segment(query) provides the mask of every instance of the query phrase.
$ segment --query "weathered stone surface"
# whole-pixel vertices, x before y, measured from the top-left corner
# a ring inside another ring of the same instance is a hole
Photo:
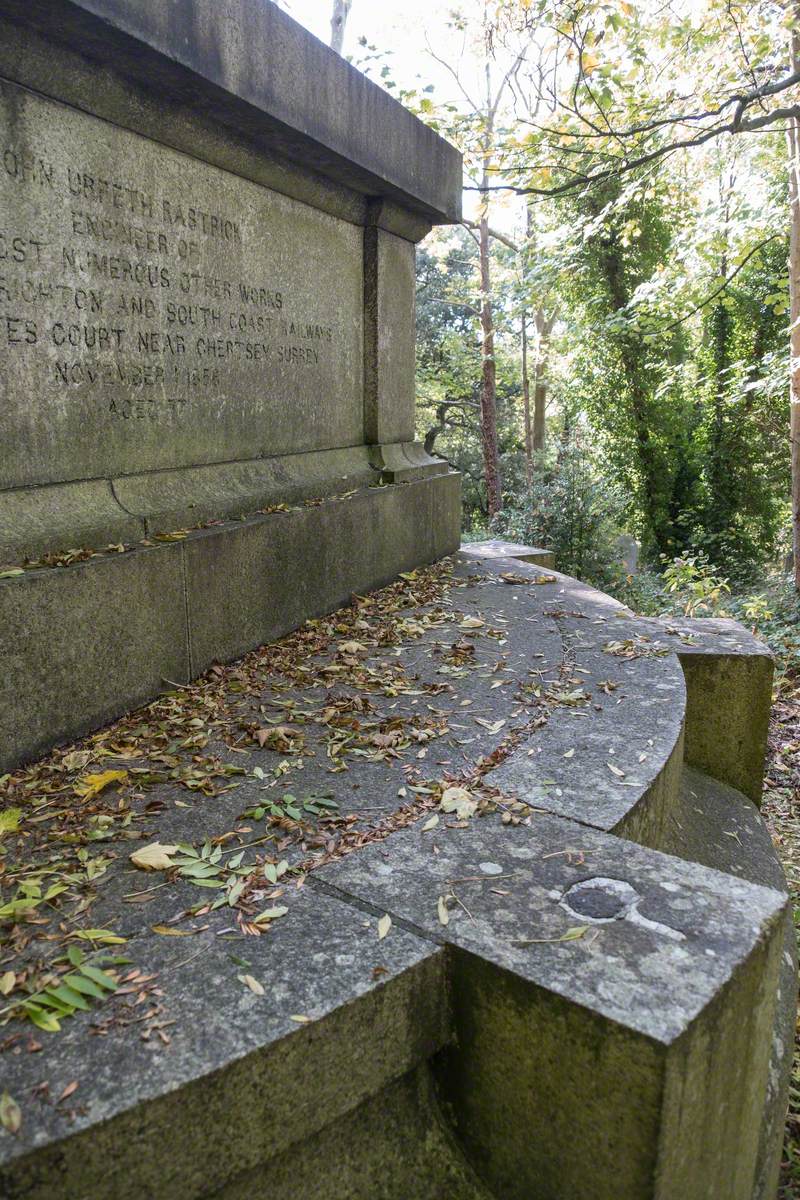
[[[353,445],[363,440],[362,381],[362,238],[357,228],[113,126],[3,83],[0,87],[0,125],[14,171],[0,171],[0,205],[10,224],[0,239],[4,300],[0,354],[5,437],[0,489]],[[23,149],[35,146],[34,166],[24,167]]]
[[[125,510],[120,503],[111,480],[101,479],[38,487],[14,489],[0,493],[0,561],[1,565],[22,563],[27,559],[35,560],[44,555],[82,547],[98,547],[114,544],[135,542],[146,536],[145,520]]]
[[[216,935],[231,923],[224,911],[213,914],[210,928],[191,942],[157,936],[146,925],[129,939],[128,953],[146,975],[156,972],[161,983],[164,1028],[169,1031],[170,1045],[148,1044],[122,1025],[109,1029],[105,1036],[89,1038],[89,1014],[78,1014],[48,1049],[48,1078],[53,1096],[77,1077],[76,1109],[44,1106],[15,1140],[2,1140],[1,1194],[32,1200],[58,1195],[77,1200],[100,1196],[122,1200],[204,1196],[300,1140],[307,1139],[431,1056],[448,1035],[442,954],[431,944],[399,929],[386,944],[378,944],[373,923],[356,909],[309,890],[290,898],[290,912],[268,937],[227,940]],[[12,1056],[4,1061],[3,1087],[22,1095],[35,1059]],[[246,973],[262,984],[266,994],[256,995],[238,977]]]
[[[704,618],[670,623],[678,632],[677,650],[685,676],[687,692],[686,727],[686,762],[732,786],[760,805],[772,692],[773,660],[770,650],[738,622],[727,619]]]
[[[87,589],[65,585],[65,631],[90,625],[96,634],[76,685],[77,657],[52,620],[53,576],[16,592],[17,578],[2,580],[11,691],[20,698],[9,716],[0,761],[8,766],[50,742],[85,731],[158,690],[162,676],[181,682],[216,658],[233,656],[397,574],[457,548],[459,513],[457,477],[413,445],[414,243],[436,220],[457,220],[460,209],[460,155],[380,89],[272,5],[184,0],[172,7],[121,0],[19,4],[11,0],[0,15],[0,400],[4,454],[0,468],[0,567],[51,560],[58,552],[135,545],[139,540],[212,526],[166,551],[166,587],[147,591],[147,609],[128,615],[146,593],[126,590],[115,560],[87,564]],[[20,602],[26,597],[49,615],[29,671],[15,650],[43,623]],[[310,506],[281,527],[257,514],[297,502]],[[130,669],[108,671],[115,652],[129,649],[123,626],[138,640]],[[117,597],[99,587],[105,614],[95,622],[94,578],[123,585]],[[354,510],[319,508],[321,498],[351,494]],[[371,492],[372,484],[401,484],[407,491]],[[53,665],[51,679],[39,675],[39,657]]]
[[[694,769],[685,768],[677,800],[661,848],[672,854],[711,866],[741,878],[785,892],[786,880],[767,828],[748,797]],[[762,1126],[754,1196],[758,1200],[773,1200],[777,1192],[780,1161],[791,1074],[792,1054],[797,1011],[797,943],[792,911],[789,906],[784,917],[784,931],[766,1101]]]
[[[160,692],[165,677],[181,682],[189,679],[189,657],[186,631],[183,568],[179,548],[164,545],[66,567],[31,571],[20,577],[0,581],[0,772],[76,734],[98,726]]]
[[[492,1200],[489,1194],[460,1151],[440,1111],[428,1068],[421,1068],[367,1101],[344,1119],[321,1131],[300,1154],[294,1147],[269,1163],[268,1173],[261,1166],[220,1192],[217,1200],[309,1200]]]
[[[415,253],[413,243],[369,225],[364,232],[364,424],[366,440],[371,443],[413,442],[415,410]]]
[[[443,1090],[456,1112],[456,1128],[468,1155],[497,1196],[580,1196],[590,1178],[593,1196],[616,1200],[631,1197],[752,1197],[779,963],[786,896],[542,815],[524,829],[510,830],[487,820],[429,836],[416,827],[318,873],[316,879],[455,947],[453,987],[457,1046],[443,1063]],[[601,917],[575,893],[586,879],[601,885],[613,907]],[[448,926],[441,924],[437,898],[451,896]],[[561,941],[577,927],[584,936]]]
[[[457,549],[460,523],[459,477],[451,472],[392,486],[363,488],[348,497],[198,531],[181,540],[156,547],[142,547],[63,568],[45,568],[0,581],[0,772],[61,741],[78,736],[158,694],[165,679],[184,684],[217,660],[228,660],[346,601],[352,592],[371,588],[420,563],[433,561]]]
[[[511,573],[518,582],[504,585],[510,599],[529,586],[541,603],[541,619],[559,631],[564,645],[559,664],[542,663],[537,682],[561,709],[560,719],[524,738],[496,769],[489,772],[488,780],[506,793],[522,798],[534,798],[541,809],[656,847],[662,845],[663,829],[678,790],[683,759],[683,722],[685,692],[682,672],[669,639],[651,637],[636,620],[598,593],[556,572],[553,584],[536,584],[541,575],[530,562],[519,560]],[[506,550],[501,555],[489,554],[482,560],[484,569],[498,576],[509,575]],[[474,560],[473,546],[463,552],[467,560]],[[587,774],[592,776],[592,790],[586,790]]]
[[[125,476],[113,481],[114,493],[125,510],[142,519],[147,534],[190,527],[209,520],[247,516],[264,507],[345,493],[377,481],[378,473],[371,461],[370,447],[360,446],[341,450],[328,450],[271,458]]]
[[[9,3],[0,16],[0,203],[7,219],[0,234],[0,366],[6,454],[0,470],[0,565],[80,546],[134,540],[144,532],[240,515],[268,503],[330,494],[332,480],[296,461],[317,451],[379,459],[378,444],[413,440],[414,243],[437,221],[459,219],[461,159],[456,151],[381,90],[273,6],[183,0],[165,22],[159,5],[64,2],[55,16],[50,5]],[[367,482],[365,462],[343,472],[347,488]]]

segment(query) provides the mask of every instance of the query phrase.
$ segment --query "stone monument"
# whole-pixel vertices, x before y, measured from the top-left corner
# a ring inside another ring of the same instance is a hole
[[[371,586],[458,547],[459,477],[414,443],[414,244],[436,223],[460,219],[461,165],[455,150],[333,52],[306,34],[273,4],[259,1],[8,3],[2,4],[0,63],[0,565],[0,767],[100,723],[159,692],[164,678],[181,683]],[[6,575],[20,563],[65,561],[64,551],[100,552],[79,564]]]
[[[759,811],[773,667],[768,650],[732,621],[641,621],[615,601],[557,572],[549,552],[498,540],[459,551],[459,477],[414,443],[414,244],[433,223],[459,219],[459,155],[267,0],[0,0],[0,1108],[0,1197],[24,1200],[774,1200],[795,1026],[796,954],[786,883]]]

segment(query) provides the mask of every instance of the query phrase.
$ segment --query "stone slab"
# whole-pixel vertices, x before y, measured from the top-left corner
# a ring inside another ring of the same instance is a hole
[[[774,660],[769,648],[738,622],[720,617],[664,622],[671,632],[685,675],[687,691],[686,731],[686,762],[742,792],[760,807],[771,701]]]
[[[125,785],[98,806],[112,819],[88,853],[107,860],[97,881],[56,902],[62,927],[101,926],[125,935],[128,954],[164,994],[109,1002],[69,1021],[34,1054],[16,1021],[0,1058],[25,1120],[20,1139],[0,1131],[0,1180],[20,1199],[85,1200],[100,1194],[144,1195],[292,1196],[292,1183],[320,1200],[487,1200],[490,1195],[574,1200],[590,1180],[593,1200],[705,1200],[716,1191],[735,1200],[770,1200],[789,1046],[785,1025],[793,981],[786,955],[787,901],[760,817],[748,800],[692,771],[663,793],[665,819],[653,827],[677,858],[635,844],[637,827],[619,837],[542,809],[541,790],[525,794],[533,810],[514,809],[492,784],[494,763],[570,727],[643,697],[638,738],[660,718],[646,698],[666,680],[673,734],[651,738],[653,759],[672,760],[684,697],[675,655],[608,656],[622,683],[608,693],[596,688],[606,671],[578,672],[604,638],[628,630],[629,617],[584,586],[517,564],[510,583],[494,564],[465,555],[431,592],[423,571],[209,677],[79,747],[78,764],[61,754],[11,779],[10,802],[29,794],[18,834],[5,836],[7,882],[18,859],[48,864],[53,853],[72,857],[82,827],[100,832],[94,816],[77,814],[65,843],[57,803],[94,764],[163,771],[164,782]],[[290,911],[258,938],[240,924],[262,901],[193,916],[189,909],[219,894],[158,873],[147,878],[126,860],[132,848],[155,839],[244,850],[246,868],[282,856],[292,865],[279,899]],[[335,797],[336,817],[295,832],[257,819],[251,809],[286,789]],[[411,484],[368,491],[382,500],[364,513],[349,499],[303,510],[298,519],[344,511],[344,524],[391,523]],[[442,812],[428,825],[442,782],[465,780],[498,811],[462,822]],[[287,756],[256,744],[253,729],[288,722],[303,733],[303,754]],[[59,952],[52,925],[26,927],[17,968]],[[166,757],[118,759],[140,726],[162,728]],[[586,682],[602,707],[552,703],[543,684]],[[583,790],[603,800],[606,763],[588,754],[583,765]],[[216,762],[239,768],[208,796],[189,785]],[[68,1103],[47,1104],[35,1088],[46,1079],[55,1098],[74,1079],[80,1085]],[[385,753],[372,733],[394,727],[409,734]],[[137,1035],[150,1001],[157,1007],[148,1043]],[[173,709],[201,719],[170,732]],[[237,978],[246,970],[266,988],[259,997]],[[318,862],[298,891],[291,870]],[[423,815],[397,832],[410,801]],[[452,484],[442,477],[438,507],[448,504]],[[152,930],[159,923],[186,935],[172,938]],[[381,915],[393,917],[387,936],[378,937]],[[185,549],[211,532],[159,550]],[[188,1130],[165,1143],[163,1128]]]
[[[415,468],[401,447],[387,456],[399,469],[385,471],[380,449],[361,445],[340,450],[319,451],[274,458],[216,464],[48,486],[15,489],[0,493],[0,564],[12,565],[77,548],[104,548],[110,544],[130,544],[156,534],[189,529],[205,522],[242,518],[270,505],[281,505],[343,493],[379,481],[393,482],[447,471],[447,464],[433,459]]]
[[[464,553],[476,559],[514,559],[550,568],[555,567],[555,556],[552,551],[543,548],[526,546],[516,543],[507,542],[501,539],[490,539],[486,541],[465,543],[462,548]]]
[[[530,562],[520,560],[509,574],[509,544],[503,543],[503,554],[476,558],[472,546],[462,549],[463,560],[477,563],[510,599],[528,593],[529,621],[535,611],[541,624],[558,629],[563,645],[561,661],[536,674],[537,662],[529,665],[536,687],[557,706],[559,719],[523,738],[499,766],[488,773],[488,781],[509,795],[532,802],[539,808],[658,848],[663,826],[678,788],[683,759],[683,726],[685,695],[683,675],[669,638],[654,636],[598,592],[556,572],[552,584],[537,584],[541,574]],[[592,777],[592,789],[586,789],[587,775]],[[502,582],[512,576],[516,583]]]
[[[207,1195],[295,1142],[308,1138],[429,1058],[448,1036],[442,954],[431,944],[400,930],[386,945],[378,941],[373,923],[356,909],[308,890],[288,898],[290,912],[267,937],[251,938],[222,933],[232,923],[224,910],[210,915],[210,927],[189,943],[152,934],[147,926],[127,939],[126,954],[144,975],[157,976],[162,1020],[170,1042],[142,1040],[120,1010],[101,1036],[91,1036],[91,1014],[78,1014],[47,1047],[46,1074],[52,1098],[77,1078],[74,1106],[27,1100],[31,1088],[40,1081],[43,1064],[28,1053],[4,1056],[3,1086],[25,1099],[27,1121],[11,1144],[4,1138],[0,1182],[3,1194],[31,1200],[62,1195],[78,1200],[99,1196],[133,1200]],[[258,996],[238,978],[245,973],[264,985],[265,993]],[[164,1136],[179,1127],[183,1136]],[[128,1016],[143,1016],[135,1006]]]

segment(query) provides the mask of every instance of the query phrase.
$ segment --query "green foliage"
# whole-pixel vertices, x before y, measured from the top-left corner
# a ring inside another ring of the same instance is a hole
[[[14,1017],[27,1019],[44,1032],[59,1032],[62,1021],[80,1011],[89,1011],[92,1002],[102,1002],[118,988],[118,981],[103,967],[129,961],[115,956],[100,953],[88,961],[83,951],[76,947],[70,947],[67,952],[67,959],[55,960],[54,967],[66,961],[71,969],[66,972],[55,970],[49,978],[27,995],[14,997],[0,1011],[0,1024]],[[16,984],[13,977],[10,981],[12,993]]]
[[[623,500],[617,489],[606,480],[598,470],[582,440],[572,439],[561,448],[557,461],[551,469],[538,473],[531,496],[523,493],[517,506],[508,506],[495,520],[491,531],[497,535],[528,544],[543,546],[554,551],[558,567],[566,573],[602,586],[611,579],[616,551],[614,543],[619,532],[623,509]]]
[[[472,530],[485,524],[487,504],[480,436],[481,337],[479,314],[480,297],[477,270],[477,251],[474,239],[464,231],[418,252],[417,264],[417,433],[429,451],[446,458],[462,473],[462,493],[465,529]],[[514,294],[502,261],[495,272],[504,285],[494,313],[500,330],[496,348],[498,444],[504,467],[504,481],[513,496],[518,483],[519,468],[515,460],[522,445],[519,421],[520,379],[515,343],[509,344],[502,334],[513,314]]]
[[[694,562],[680,559],[667,564],[663,574],[647,569],[633,575],[619,576],[606,589],[637,613],[650,616],[726,616],[739,620],[770,646],[775,656],[777,681],[800,672],[800,599],[787,573],[769,571],[764,578],[762,590],[754,593],[743,588],[728,589],[726,582],[716,574],[716,569],[699,556]]]
[[[698,554],[675,559],[667,564],[663,573],[663,579],[666,592],[678,598],[683,607],[684,614],[688,616],[711,615],[718,610],[725,595],[731,593],[728,581],[716,573],[716,568],[710,564],[704,555]]]

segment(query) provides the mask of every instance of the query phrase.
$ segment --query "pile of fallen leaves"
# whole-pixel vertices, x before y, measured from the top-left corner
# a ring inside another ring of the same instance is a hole
[[[409,751],[422,760],[429,745],[448,732],[447,714],[432,701],[453,691],[452,679],[476,670],[475,638],[502,643],[503,632],[452,607],[452,589],[470,582],[453,578],[451,563],[407,573],[381,591],[352,598],[351,604],[247,655],[231,666],[216,666],[188,687],[165,681],[165,694],[97,733],[0,778],[0,1022],[22,1015],[49,1032],[64,1018],[119,991],[125,939],[114,930],[91,926],[89,913],[116,860],[159,876],[159,882],[123,897],[131,903],[146,902],[166,882],[188,882],[206,895],[186,912],[195,919],[227,904],[244,934],[260,935],[287,911],[279,901],[289,875],[298,883],[308,871],[407,825],[429,811],[457,822],[501,808],[504,822],[524,819],[525,805],[505,801],[483,785],[483,776],[518,742],[523,727],[507,734],[494,751],[457,776],[427,779],[419,768],[405,765],[396,810],[359,828],[356,816],[340,814],[330,794],[298,794],[281,786],[310,753],[309,736],[324,747],[331,772],[346,771],[356,760],[391,763]],[[246,809],[241,818],[266,822],[266,834],[251,838],[245,824],[193,846],[146,840],[163,805],[166,784],[174,804],[187,807],[237,787],[246,773],[263,782],[264,800]],[[391,651],[440,629],[454,631],[442,644],[436,681],[424,682]],[[235,760],[253,747],[274,753],[277,764],[269,773],[257,765],[250,773]],[[393,711],[398,697],[425,697],[428,709],[403,714]],[[548,700],[537,688],[529,728],[545,722]],[[576,703],[567,690],[549,697],[552,703]],[[154,925],[156,933],[180,937],[184,930]],[[494,734],[504,725],[475,719]],[[285,856],[294,847],[292,866]]]

